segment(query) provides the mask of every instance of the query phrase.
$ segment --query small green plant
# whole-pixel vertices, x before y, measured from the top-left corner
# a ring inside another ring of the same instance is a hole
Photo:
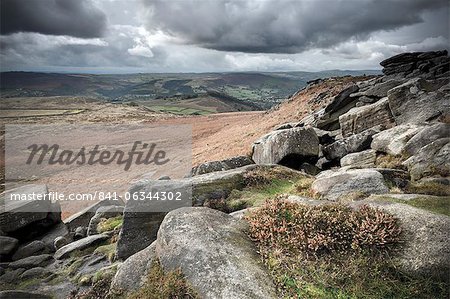
[[[116,216],[116,217],[105,219],[101,221],[100,222],[97,226],[97,229],[98,233],[103,233],[108,231],[112,231],[122,226],[123,222],[123,216]]]
[[[97,247],[94,251],[94,254],[98,254],[106,256],[109,261],[112,262],[114,261],[117,244],[118,243],[113,243],[109,244]]]
[[[196,292],[186,281],[180,270],[170,271],[165,273],[158,261],[154,261],[149,269],[147,281],[145,284],[140,290],[128,297],[128,299],[181,299],[200,298]]]

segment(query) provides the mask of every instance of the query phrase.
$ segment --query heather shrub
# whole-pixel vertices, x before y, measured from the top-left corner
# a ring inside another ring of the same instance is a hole
[[[250,225],[250,237],[257,242],[263,254],[265,249],[275,250],[285,254],[301,254],[318,256],[325,253],[344,252],[351,250],[368,250],[385,248],[398,241],[400,234],[400,229],[395,218],[377,209],[365,206],[355,210],[340,204],[331,204],[316,206],[310,206],[288,202],[280,198],[265,201],[261,208],[247,215],[246,219]]]

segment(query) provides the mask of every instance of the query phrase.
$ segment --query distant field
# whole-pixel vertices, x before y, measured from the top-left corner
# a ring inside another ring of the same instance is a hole
[[[113,103],[137,103],[156,111],[165,111],[175,114],[199,114],[244,111],[253,111],[266,110],[279,103],[307,85],[308,81],[320,78],[336,76],[369,74],[379,72],[373,71],[327,71],[323,72],[241,72],[219,73],[189,73],[100,75],[86,74],[35,73],[31,72],[6,72],[0,73],[1,84],[0,89],[2,99],[11,98],[37,98],[60,97],[64,98],[77,97],[84,97],[88,99],[95,99]]]
[[[213,111],[202,110],[191,108],[187,108],[176,106],[149,106],[148,108],[153,111],[156,112],[169,113],[179,115],[205,115],[210,114],[215,112]]]
[[[71,115],[80,113],[84,111],[85,110],[66,110],[54,109],[48,110],[42,109],[8,109],[6,110],[1,110],[0,113],[0,118],[16,118],[33,117],[52,116]]]

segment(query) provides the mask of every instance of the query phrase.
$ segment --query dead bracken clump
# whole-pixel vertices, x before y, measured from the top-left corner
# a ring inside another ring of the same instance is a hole
[[[333,204],[317,206],[310,206],[293,203],[278,199],[267,200],[261,208],[249,214],[246,218],[250,225],[250,237],[257,242],[263,254],[265,248],[291,254],[319,255],[325,253],[367,250],[384,249],[396,243],[399,239],[401,231],[396,219],[392,216],[370,206],[363,206],[359,209],[355,210],[340,204]]]

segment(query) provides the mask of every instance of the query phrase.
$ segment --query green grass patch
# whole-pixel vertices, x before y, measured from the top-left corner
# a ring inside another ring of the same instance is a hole
[[[112,243],[110,244],[97,247],[94,251],[94,254],[98,254],[106,256],[109,261],[111,262],[114,260],[115,256],[116,249],[117,247],[117,243]]]
[[[435,213],[450,216],[450,196],[437,197],[424,195],[424,196],[409,200],[404,200],[386,196],[381,197],[380,199],[386,201],[399,203],[406,204],[411,206],[429,211]]]
[[[229,213],[247,208],[261,205],[266,199],[275,197],[280,194],[287,194],[307,196],[311,195],[310,187],[314,179],[303,174],[284,168],[278,167],[272,168],[266,167],[262,167],[244,173],[242,177],[237,177],[242,188],[238,189],[233,189],[226,198],[219,199],[208,200],[202,205],[228,213]],[[210,186],[203,186],[202,189],[209,188],[218,189],[217,183]],[[234,182],[222,182],[221,184],[229,183],[234,185],[238,185]]]
[[[122,226],[123,222],[123,217],[122,215],[111,218],[109,218],[100,222],[97,226],[97,231],[98,233],[102,233],[115,230]]]

